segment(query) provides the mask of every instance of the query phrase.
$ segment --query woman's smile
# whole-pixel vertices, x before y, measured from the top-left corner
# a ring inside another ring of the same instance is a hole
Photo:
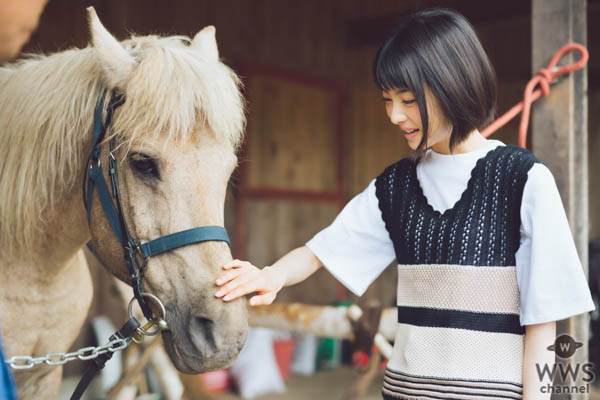
[[[419,137],[420,130],[418,129],[414,129],[412,130],[403,130],[403,134],[406,140],[411,141],[415,141],[413,140]]]
[[[382,99],[385,104],[386,112],[391,122],[399,127],[410,148],[416,150],[420,146],[423,139],[423,125],[415,94],[409,90],[402,88],[398,88],[382,92]],[[425,88],[425,93],[428,113],[428,130],[427,141],[424,148],[432,148],[436,151],[442,153],[449,153],[449,143],[452,130],[452,126],[441,109],[440,104],[429,89]]]

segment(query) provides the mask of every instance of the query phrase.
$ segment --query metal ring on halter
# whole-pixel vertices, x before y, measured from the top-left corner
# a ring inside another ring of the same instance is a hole
[[[141,293],[141,297],[147,297],[155,301],[159,305],[161,312],[162,316],[158,318],[151,321],[156,328],[155,330],[145,330],[137,327],[136,331],[142,336],[146,335],[151,336],[158,334],[162,330],[168,329],[165,319],[166,315],[166,310],[164,306],[158,297],[150,293]],[[129,318],[133,318],[133,303],[136,299],[134,296],[130,301],[128,307],[128,312]]]

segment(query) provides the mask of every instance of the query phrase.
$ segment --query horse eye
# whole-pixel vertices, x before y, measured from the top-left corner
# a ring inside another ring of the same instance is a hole
[[[134,153],[130,155],[130,160],[133,170],[145,176],[158,178],[159,174],[157,165],[154,159],[144,154],[140,153]]]

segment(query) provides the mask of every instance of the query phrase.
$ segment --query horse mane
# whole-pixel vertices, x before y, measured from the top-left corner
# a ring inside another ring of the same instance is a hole
[[[11,256],[31,249],[36,242],[35,237],[43,232],[49,210],[55,209],[60,199],[80,181],[91,138],[94,108],[99,94],[106,85],[103,70],[93,47],[71,49],[48,56],[32,55],[14,63],[0,67],[0,105],[0,246],[3,256]],[[212,135],[237,149],[241,142],[245,124],[244,103],[240,90],[241,83],[234,72],[220,62],[207,60],[199,50],[189,46],[190,39],[183,36],[162,37],[154,36],[134,37],[121,43],[126,50],[136,58],[137,65],[129,79],[122,89],[127,99],[114,121],[113,131],[122,143],[131,143],[144,137],[159,136],[167,143],[171,140],[189,140],[191,136],[198,133],[200,126],[208,126]]]

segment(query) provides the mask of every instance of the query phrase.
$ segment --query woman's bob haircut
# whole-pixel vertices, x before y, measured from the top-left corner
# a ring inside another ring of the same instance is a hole
[[[450,150],[465,139],[474,129],[482,129],[494,119],[496,100],[496,80],[494,71],[484,50],[471,24],[458,12],[446,9],[434,9],[415,13],[406,18],[384,42],[379,49],[374,61],[373,70],[375,82],[382,91],[388,91],[400,89],[411,91],[414,95],[420,111],[423,135],[422,140],[417,149],[417,154],[422,154],[426,148],[429,125],[425,93],[427,89],[437,99],[446,118],[453,126],[450,141]]]

